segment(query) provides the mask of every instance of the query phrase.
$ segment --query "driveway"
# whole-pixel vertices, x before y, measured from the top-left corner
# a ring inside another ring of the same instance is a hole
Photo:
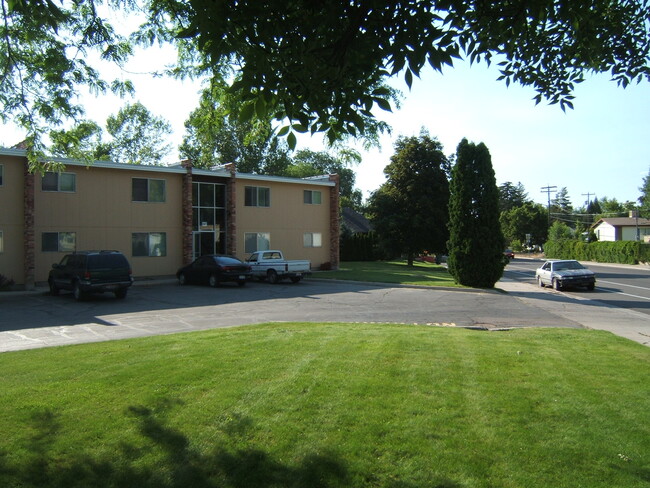
[[[369,284],[306,280],[297,284],[273,285],[255,282],[241,288],[225,285],[216,289],[195,286],[181,287],[174,282],[136,282],[125,300],[117,300],[110,294],[94,296],[85,301],[76,302],[69,293],[51,297],[45,290],[27,294],[0,293],[0,351],[7,351],[158,335],[268,322],[288,321],[321,322],[369,322],[419,324],[454,327],[473,327],[489,329],[541,326],[545,327],[604,328],[642,343],[650,344],[650,319],[643,320],[632,312],[605,306],[596,302],[584,303],[563,295],[544,291],[528,285],[505,280],[497,284],[503,291],[494,291],[381,286]]]

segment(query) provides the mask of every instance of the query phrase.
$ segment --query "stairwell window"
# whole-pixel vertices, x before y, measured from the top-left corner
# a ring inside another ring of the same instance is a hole
[[[65,192],[72,193],[76,191],[76,174],[72,173],[58,172],[45,172],[42,178],[42,191],[47,192]]]
[[[266,187],[246,186],[245,189],[245,206],[260,207],[270,207],[270,188]]]
[[[137,202],[144,202],[161,203],[166,201],[166,192],[165,179],[132,178],[132,201]]]
[[[322,191],[304,190],[304,204],[320,205],[322,202]]]

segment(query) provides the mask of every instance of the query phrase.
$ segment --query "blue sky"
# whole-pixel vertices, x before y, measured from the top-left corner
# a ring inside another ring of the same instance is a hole
[[[418,135],[422,127],[442,143],[446,154],[452,154],[463,137],[475,143],[484,142],[490,151],[498,185],[508,181],[523,184],[530,199],[546,205],[546,194],[540,189],[547,186],[566,187],[574,206],[583,206],[588,198],[615,198],[620,201],[636,200],[640,194],[638,189],[650,168],[650,82],[621,89],[605,75],[594,76],[576,87],[575,109],[564,113],[558,106],[534,105],[534,89],[495,81],[499,74],[496,66],[473,65],[459,61],[455,67],[446,69],[444,74],[426,71],[409,92],[399,77],[393,80],[394,86],[402,90],[405,97],[399,110],[377,114],[394,128],[392,134],[381,138],[382,149],[363,152],[363,161],[357,168],[357,186],[367,196],[385,181],[383,169],[388,164],[396,137]],[[144,73],[160,67],[171,53],[163,51],[152,51],[129,64],[131,73],[114,75],[134,80],[137,92],[132,100],[122,100],[111,97],[95,98],[89,95],[83,97],[86,105],[87,117],[103,125],[108,115],[116,113],[120,106],[128,102],[140,101],[155,114],[169,120],[174,129],[172,162],[177,159],[176,149],[184,133],[183,124],[190,112],[197,106],[199,85],[192,83],[152,78]],[[23,139],[21,132],[10,126],[2,126],[0,145],[11,145]],[[317,134],[310,139],[300,138],[299,145],[317,150],[324,147]]]

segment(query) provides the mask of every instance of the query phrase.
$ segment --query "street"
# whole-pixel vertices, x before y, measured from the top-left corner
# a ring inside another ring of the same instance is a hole
[[[582,263],[596,273],[596,289],[592,291],[587,291],[583,289],[571,290],[564,292],[573,297],[580,299],[598,300],[609,305],[639,312],[650,315],[650,267],[641,265],[619,265],[592,263]],[[535,270],[545,261],[540,259],[514,258],[506,268],[504,276],[519,281],[535,285]]]

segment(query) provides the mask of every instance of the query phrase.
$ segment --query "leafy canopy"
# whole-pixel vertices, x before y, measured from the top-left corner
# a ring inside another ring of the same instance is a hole
[[[562,109],[572,106],[573,90],[587,72],[610,72],[614,81],[623,86],[650,77],[650,37],[648,33],[648,0],[593,0],[585,3],[566,0],[512,0],[497,3],[480,0],[333,0],[326,2],[271,0],[1,0],[3,21],[0,26],[0,118],[15,120],[29,131],[33,149],[38,150],[43,126],[51,128],[84,112],[75,95],[82,84],[101,94],[110,89],[123,94],[133,90],[129,82],[103,80],[97,68],[86,61],[91,51],[121,66],[132,53],[134,44],[173,43],[179,48],[178,62],[169,69],[176,76],[197,76],[225,82],[243,103],[236,109],[241,119],[266,118],[288,122],[278,133],[286,135],[289,146],[296,146],[295,132],[325,132],[330,141],[373,134],[385,127],[375,117],[375,108],[390,110],[396,94],[386,84],[390,77],[401,73],[409,87],[425,66],[441,71],[456,58],[466,57],[472,62],[497,62],[503,82],[531,86],[537,91],[536,101],[559,103]],[[147,18],[137,31],[121,37],[99,11],[100,6],[115,10],[141,12]]]

